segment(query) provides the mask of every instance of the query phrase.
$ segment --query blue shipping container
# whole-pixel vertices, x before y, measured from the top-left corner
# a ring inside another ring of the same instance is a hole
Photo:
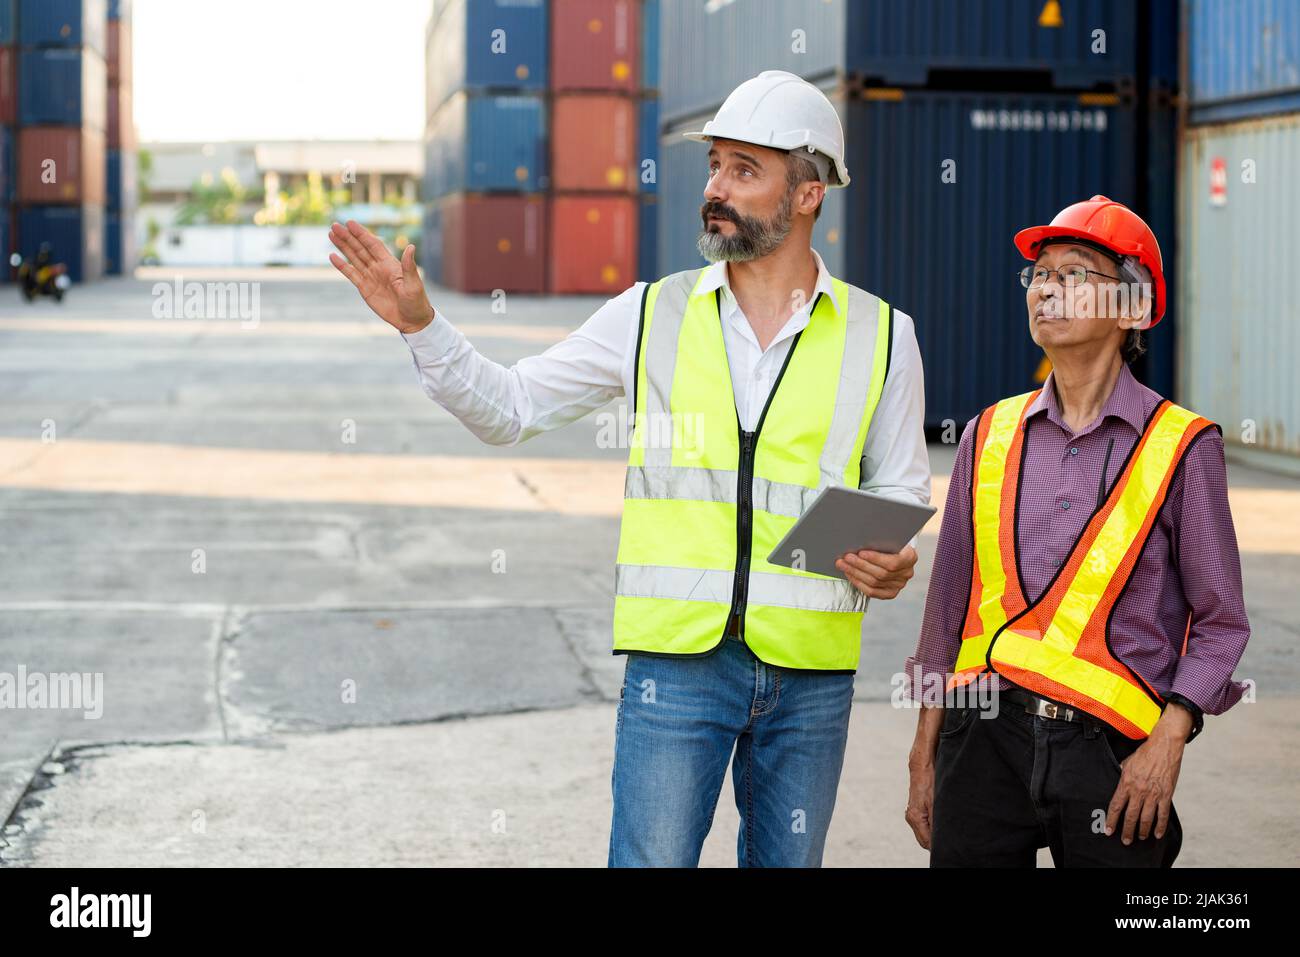
[[[887,299],[913,318],[925,365],[927,424],[961,426],[995,400],[1033,388],[1043,355],[1029,335],[1025,295],[1016,274],[1025,263],[1011,240],[1020,228],[1049,222],[1062,207],[1099,193],[1137,208],[1142,190],[1136,168],[1139,113],[1130,107],[1086,105],[1071,95],[908,94],[899,101],[861,101],[850,106],[848,223],[852,224],[844,278]],[[1166,335],[1173,322],[1151,334]],[[1157,237],[1172,248],[1173,236]]]
[[[107,211],[104,216],[104,275],[128,275],[133,272],[136,261],[136,239],[134,234],[135,220],[133,215]]]
[[[1170,212],[1142,208],[1144,201],[1169,203],[1143,182],[1143,175],[1173,180],[1172,150],[1149,149],[1147,169],[1139,172],[1139,130],[1145,131],[1146,113],[1114,104],[1088,105],[1072,94],[1025,95],[910,91],[894,100],[853,100],[845,107],[851,186],[830,191],[812,242],[833,274],[885,298],[914,319],[925,365],[927,424],[964,423],[989,403],[1035,386],[1042,353],[1029,336],[1024,293],[1015,274],[1024,264],[1011,239],[1024,226],[1049,222],[1062,207],[1099,193],[1135,206],[1159,230],[1167,275],[1173,276],[1173,236],[1168,234]],[[664,274],[704,264],[694,248],[707,173],[704,145],[667,134],[661,143],[659,270]],[[1177,321],[1172,297],[1167,320],[1149,335],[1150,348],[1167,373],[1169,336]]]
[[[1300,109],[1300,5],[1292,0],[1195,0],[1187,9],[1190,120],[1197,123],[1225,121]]]
[[[85,126],[105,132],[107,119],[107,78],[105,61],[101,55],[84,49],[45,48],[21,51],[19,71],[19,125]]]
[[[658,188],[659,133],[658,128],[658,101],[654,99],[646,99],[641,101],[638,107],[638,159],[639,191],[643,193],[656,193]]]
[[[452,93],[460,89],[543,90],[547,87],[548,8],[544,0],[449,0],[438,13],[427,38],[426,57],[426,116],[431,117]]]
[[[650,194],[640,196],[640,208],[638,218],[638,236],[637,277],[639,281],[653,282],[659,278],[657,258],[657,231],[658,225],[657,196]]]
[[[0,283],[9,282],[13,277],[14,271],[9,264],[9,257],[12,251],[12,245],[11,218],[9,208],[0,209]]]
[[[109,21],[126,20],[131,20],[131,0],[108,0],[108,8],[107,17]]]
[[[881,84],[947,88],[979,82],[974,73],[1010,71],[1040,73],[1044,84],[1059,89],[1117,88],[1137,85],[1140,47],[1146,45],[1151,64],[1170,73],[1154,79],[1164,88],[1175,86],[1177,31],[1174,5],[1168,0],[1083,0],[1059,5],[1060,21],[1044,20],[1044,0],[748,0],[742,3],[673,2],[662,5],[660,40],[672,59],[673,69],[660,78],[662,116],[670,121],[715,110],[735,86],[765,69],[785,69],[820,83],[829,77],[852,75]],[[1027,79],[1010,88],[1025,88]]]
[[[641,53],[642,89],[652,91],[657,90],[659,85],[660,31],[660,0],[643,0],[642,15],[642,46]]]
[[[106,37],[108,13],[107,0],[20,0],[18,7],[20,45],[25,46],[78,47],[85,46],[98,52],[101,56],[106,55]]]
[[[20,209],[18,216],[18,232],[19,250],[24,259],[34,259],[42,242],[50,242],[55,260],[67,264],[70,279],[74,282],[84,282],[100,278],[103,273],[104,251],[104,210],[98,206],[69,207],[65,206],[28,206]]]
[[[432,119],[426,137],[425,202],[452,192],[524,191],[533,192],[545,190],[549,184],[546,129],[546,104],[541,97],[461,93],[448,100]]]
[[[134,151],[108,150],[106,165],[106,208],[108,212],[132,211],[138,206],[138,155]]]
[[[16,133],[13,127],[0,126],[0,205],[6,205],[15,201],[17,185],[16,164]],[[0,215],[6,215],[4,211],[0,211]]]
[[[17,42],[16,27],[16,8],[17,0],[0,0],[0,45],[12,45]]]

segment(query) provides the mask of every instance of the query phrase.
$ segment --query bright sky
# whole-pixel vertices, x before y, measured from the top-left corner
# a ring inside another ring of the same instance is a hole
[[[424,32],[431,0],[134,0],[134,111],[140,140],[353,139],[420,139],[424,125]]]

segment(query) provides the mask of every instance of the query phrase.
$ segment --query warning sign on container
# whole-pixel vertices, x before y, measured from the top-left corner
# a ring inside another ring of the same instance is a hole
[[[1216,157],[1211,160],[1210,187],[1210,201],[1212,206],[1225,206],[1227,202],[1227,170],[1225,158]]]

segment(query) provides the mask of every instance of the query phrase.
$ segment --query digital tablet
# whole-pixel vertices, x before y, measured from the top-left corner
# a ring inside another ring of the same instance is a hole
[[[937,511],[935,506],[895,500],[863,490],[841,486],[828,486],[822,490],[812,504],[767,557],[767,562],[848,580],[834,562],[843,554],[865,549],[894,554],[901,551]]]

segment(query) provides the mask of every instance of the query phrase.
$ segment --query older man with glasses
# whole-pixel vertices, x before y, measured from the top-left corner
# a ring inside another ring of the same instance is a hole
[[[1127,366],[1143,352],[1143,332],[1163,318],[1166,282],[1158,243],[1147,223],[1123,205],[1099,195],[1065,208],[1050,224],[1019,231],[1015,245],[1031,263],[1019,275],[1026,292],[1029,333],[1053,364],[1042,388],[997,402],[968,423],[957,450],[917,649],[906,665],[912,696],[923,703],[909,763],[911,782],[906,818],[934,866],[1034,866],[1038,847],[1048,847],[1056,866],[1170,866],[1181,847],[1182,831],[1172,800],[1185,746],[1202,728],[1204,713],[1220,714],[1240,700],[1245,687],[1231,677],[1248,640],[1238,550],[1228,502],[1220,427],[1141,386]],[[943,688],[938,701],[924,689]]]

